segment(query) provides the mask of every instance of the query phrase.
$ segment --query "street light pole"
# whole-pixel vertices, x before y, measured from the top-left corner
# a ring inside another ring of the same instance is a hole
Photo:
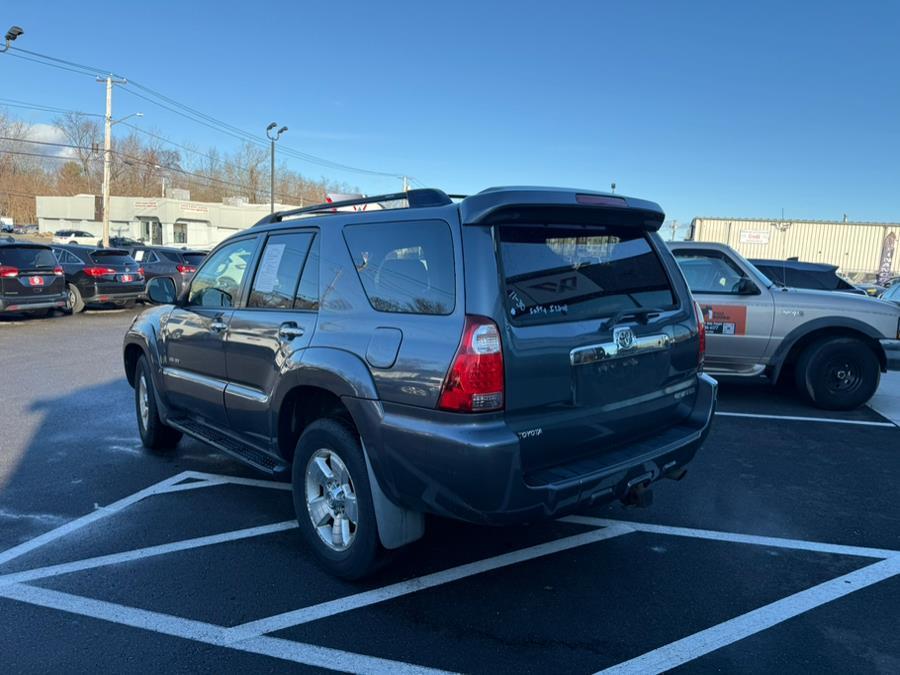
[[[271,150],[270,155],[271,162],[270,169],[270,213],[274,213],[275,193],[275,144],[282,134],[289,130],[285,125],[278,129],[273,136],[272,132],[277,126],[277,122],[271,122],[266,129],[266,134],[270,141]]]
[[[104,150],[104,165],[102,193],[103,207],[103,223],[102,242],[104,247],[109,247],[110,201],[111,157],[111,128],[114,123],[112,119],[112,92],[113,84],[125,84],[127,80],[114,80],[111,74],[105,78],[106,87],[106,104]],[[97,82],[103,82],[104,78],[97,78]]]

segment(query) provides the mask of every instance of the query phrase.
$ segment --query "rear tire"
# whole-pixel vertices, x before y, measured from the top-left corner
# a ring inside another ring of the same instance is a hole
[[[85,304],[78,288],[73,284],[68,284],[67,289],[68,297],[66,313],[71,314],[83,312],[85,308]]]
[[[879,385],[881,370],[878,358],[871,348],[863,341],[853,338],[828,338],[812,344],[801,355],[796,367],[795,382],[800,392],[805,395],[819,408],[830,410],[852,410],[864,404],[873,396]]]
[[[366,465],[359,439],[345,424],[335,419],[320,419],[309,425],[300,437],[295,450],[292,473],[293,497],[298,524],[304,538],[322,566],[334,575],[344,579],[357,580],[374,573],[386,560],[386,553],[380,544]]]
[[[158,413],[153,382],[147,360],[145,356],[140,356],[135,369],[135,406],[138,427],[142,442],[145,448],[156,451],[173,449],[183,436],[181,432],[163,423]]]

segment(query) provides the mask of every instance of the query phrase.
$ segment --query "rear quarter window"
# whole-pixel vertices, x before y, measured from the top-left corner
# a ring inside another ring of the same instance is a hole
[[[675,306],[675,297],[663,265],[645,233],[631,228],[559,226],[498,226],[500,256],[505,284],[507,316],[515,322],[542,323],[579,320],[608,316],[623,310],[643,308],[666,309]]]
[[[443,221],[409,221],[400,223],[375,223],[345,226],[343,233],[353,263],[369,301],[374,309],[385,312],[444,315],[452,313],[455,306],[455,281],[453,243],[449,225]]]

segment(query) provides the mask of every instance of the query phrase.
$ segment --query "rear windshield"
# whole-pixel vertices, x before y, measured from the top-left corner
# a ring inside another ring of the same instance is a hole
[[[16,246],[0,246],[0,265],[10,266],[25,270],[40,268],[54,268],[58,264],[55,257],[50,249],[42,247]]]
[[[630,229],[609,227],[541,226],[533,227],[499,226],[500,253],[506,288],[506,306],[509,317],[522,323],[540,323],[581,320],[612,315],[622,310],[642,308],[664,309],[672,307],[675,301],[669,280],[659,259],[644,233]]]
[[[206,256],[206,253],[184,253],[183,258],[185,263],[190,265],[197,266],[203,261]]]
[[[182,254],[178,252],[174,251],[161,250],[157,250],[158,255],[162,258],[178,263],[182,263]]]
[[[107,250],[105,251],[95,251],[90,254],[92,261],[99,264],[116,265],[126,265],[135,264],[136,262],[127,252],[118,250]]]

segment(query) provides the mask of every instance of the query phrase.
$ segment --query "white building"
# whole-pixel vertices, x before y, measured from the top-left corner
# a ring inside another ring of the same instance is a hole
[[[161,245],[185,245],[197,248],[209,248],[235,232],[251,226],[269,213],[269,204],[248,204],[238,200],[219,203],[190,201],[187,191],[179,191],[186,199],[166,198],[124,197],[113,196],[110,200],[110,237],[121,236]],[[36,212],[40,232],[53,232],[70,229],[87,231],[102,238],[102,199],[94,195],[83,194],[69,197],[57,196],[36,196]],[[276,204],[276,210],[294,208],[290,205]]]
[[[793,257],[805,262],[821,262],[837,265],[844,274],[862,278],[878,273],[887,276],[900,275],[900,255],[895,255],[900,237],[900,223],[809,220],[792,220],[709,217],[693,218],[688,239],[728,244],[746,257],[783,260]]]

